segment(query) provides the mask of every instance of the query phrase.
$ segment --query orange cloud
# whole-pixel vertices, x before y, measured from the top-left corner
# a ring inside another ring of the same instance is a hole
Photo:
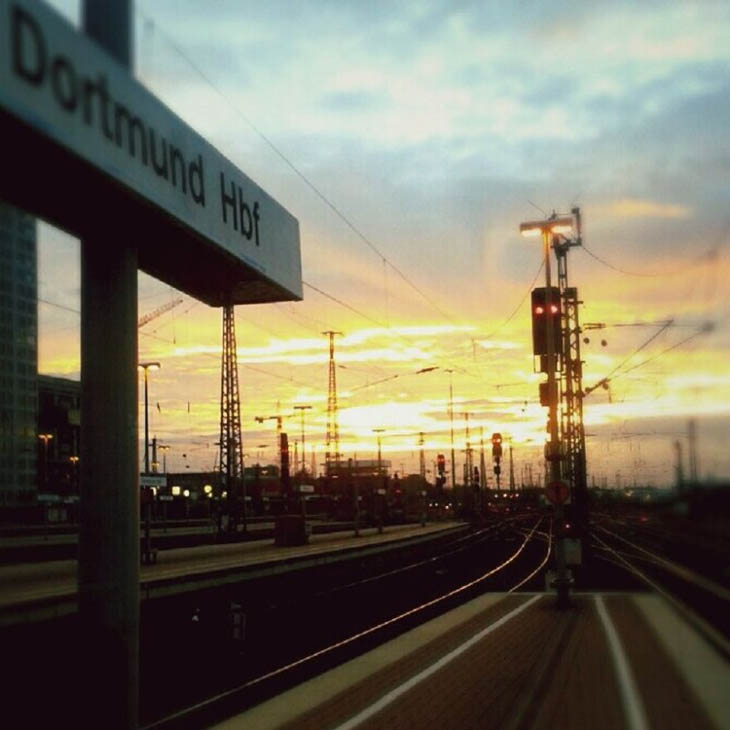
[[[594,211],[604,215],[621,218],[655,218],[686,219],[692,215],[692,210],[688,206],[677,204],[662,203],[650,200],[626,198],[600,206]]]

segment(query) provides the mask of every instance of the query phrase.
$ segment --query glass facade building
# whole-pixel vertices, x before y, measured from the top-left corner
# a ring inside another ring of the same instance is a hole
[[[37,247],[35,218],[0,201],[0,506],[17,506],[32,503],[37,495],[37,429],[38,407],[37,380],[37,347],[38,327],[37,304]]]

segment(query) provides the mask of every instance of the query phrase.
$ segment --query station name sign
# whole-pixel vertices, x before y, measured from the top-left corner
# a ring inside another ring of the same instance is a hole
[[[102,49],[48,7],[28,0],[0,0],[0,110],[10,129],[22,129],[19,139],[33,139],[33,135],[59,148],[73,164],[74,178],[66,182],[82,191],[101,175],[112,183],[113,195],[126,196],[123,210],[139,210],[141,221],[152,221],[157,241],[146,241],[140,248],[140,269],[149,260],[149,272],[210,303],[219,304],[227,297],[234,303],[302,299],[299,227],[296,219],[148,91]],[[57,223],[76,233],[73,221],[65,222],[62,213],[56,213]],[[172,255],[175,237],[185,241],[180,256]],[[189,270],[196,261],[200,264],[200,277]],[[35,158],[31,149],[23,158],[26,164]],[[164,257],[149,249],[157,245],[164,249]],[[5,167],[2,177],[21,172]]]

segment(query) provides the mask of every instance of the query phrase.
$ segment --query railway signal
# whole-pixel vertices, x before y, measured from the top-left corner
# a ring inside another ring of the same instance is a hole
[[[502,455],[502,436],[500,432],[496,432],[491,435],[492,447],[492,454],[494,462],[493,470],[496,477],[497,489],[499,489],[500,483],[501,465],[500,463]]]
[[[287,433],[283,432],[280,435],[280,451],[281,473],[281,482],[285,490],[288,491],[290,479],[290,468],[288,438]]]
[[[547,303],[547,287],[539,287],[532,290],[531,296],[532,312],[532,324],[533,354],[540,357],[541,364],[540,371],[544,373],[547,369],[546,357],[548,352],[547,341],[547,335],[548,327],[552,328],[553,336],[552,340],[556,347],[556,352],[559,351],[558,345],[561,341],[561,317],[560,296],[559,287],[550,287],[550,304]]]

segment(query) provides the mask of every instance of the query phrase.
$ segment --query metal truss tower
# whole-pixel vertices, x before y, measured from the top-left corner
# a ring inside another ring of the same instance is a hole
[[[466,490],[471,487],[473,483],[473,452],[470,440],[469,417],[469,412],[464,412],[465,424],[465,471],[464,486]]]
[[[223,339],[221,381],[219,487],[219,499],[225,491],[227,497],[229,520],[229,529],[234,529],[239,518],[243,521],[244,532],[246,528],[246,497],[241,424],[234,309],[233,305],[223,306]]]
[[[485,460],[484,439],[484,431],[483,427],[480,427],[480,483],[478,486],[483,489],[486,489],[487,485],[487,477]]]
[[[426,466],[424,448],[424,432],[419,432],[419,441],[418,443],[420,448],[419,459],[419,469],[422,486],[426,484]]]
[[[334,337],[343,333],[341,332],[329,330],[321,333],[329,337],[329,364],[326,443],[325,466],[325,474],[338,473],[339,469],[340,454],[339,445],[338,412],[336,381],[336,366],[334,356]],[[334,470],[332,463],[334,461]]]
[[[580,349],[579,302],[577,288],[568,286],[567,254],[570,247],[582,245],[580,209],[575,207],[571,212],[575,216],[577,228],[577,238],[573,240],[565,238],[554,243],[558,266],[559,287],[562,304],[562,366],[560,382],[560,394],[563,400],[560,425],[562,442],[564,446],[564,466],[563,475],[570,485],[572,499],[579,522],[585,525],[588,514],[588,501],[586,467],[585,436],[583,413],[582,363]]]

